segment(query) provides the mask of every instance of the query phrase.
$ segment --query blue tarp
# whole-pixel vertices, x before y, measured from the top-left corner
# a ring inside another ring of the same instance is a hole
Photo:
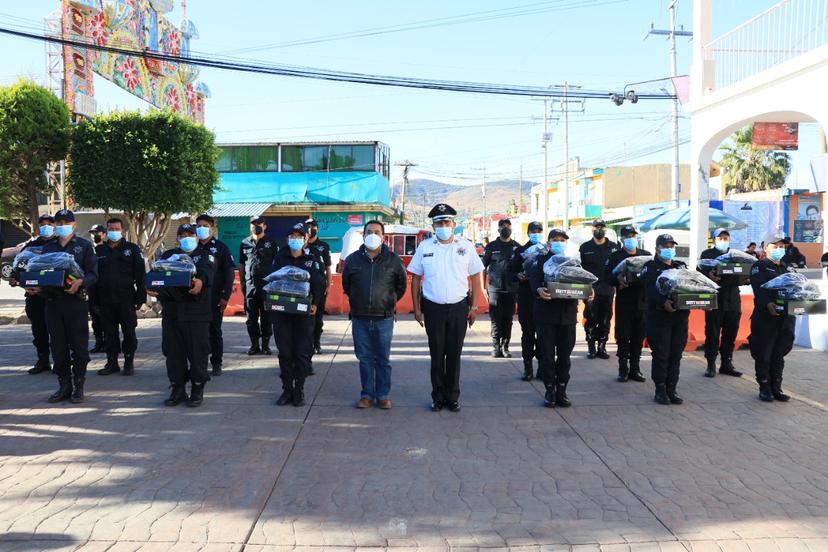
[[[377,204],[390,206],[390,185],[383,175],[375,172],[303,172],[299,173],[275,172],[257,172],[255,173],[220,173],[220,190],[214,194],[214,203],[237,203],[270,202],[276,204],[295,204],[299,203],[318,204]]]

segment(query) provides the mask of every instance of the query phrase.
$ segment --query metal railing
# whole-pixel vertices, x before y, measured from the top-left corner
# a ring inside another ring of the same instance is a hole
[[[769,69],[828,43],[828,0],[784,0],[765,11],[712,41],[704,46],[704,60],[713,61],[715,78],[714,89],[721,89]]]

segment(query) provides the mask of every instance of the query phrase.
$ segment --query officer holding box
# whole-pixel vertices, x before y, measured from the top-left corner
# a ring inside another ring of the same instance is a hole
[[[287,235],[287,247],[281,248],[275,260],[274,271],[289,265],[308,271],[310,278],[311,306],[308,314],[272,312],[271,316],[278,349],[278,358],[283,391],[275,404],[282,406],[292,403],[296,407],[305,405],[304,390],[304,382],[310,371],[314,342],[315,315],[321,309],[325,299],[325,278],[318,257],[307,248],[308,229],[304,224],[298,223],[291,228]]]
[[[90,360],[88,349],[89,332],[88,319],[89,313],[86,290],[95,285],[98,275],[98,262],[91,243],[75,234],[75,215],[71,210],[61,209],[55,215],[57,239],[51,241],[44,246],[43,254],[65,252],[73,256],[75,261],[84,274],[83,278],[75,279],[62,293],[46,298],[46,320],[54,362],[54,371],[58,377],[59,388],[48,400],[51,404],[68,400],[74,403],[84,402],[84,385],[87,366]]]
[[[772,292],[760,286],[776,277],[788,272],[788,267],[782,259],[786,254],[784,233],[778,232],[769,232],[764,239],[765,258],[755,263],[751,270],[751,284],[754,295],[754,309],[751,319],[750,351],[755,363],[756,379],[760,387],[759,399],[765,402],[779,401],[786,402],[791,398],[784,393],[781,387],[784,368],[784,357],[792,350],[795,334],[795,317],[777,312],[775,298]]]

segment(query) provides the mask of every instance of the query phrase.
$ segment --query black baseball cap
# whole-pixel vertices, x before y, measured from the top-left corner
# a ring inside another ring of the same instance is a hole
[[[55,221],[54,217],[48,214],[43,214],[38,217],[38,222],[40,223],[45,222],[49,222],[54,223]]]
[[[621,228],[620,233],[621,237],[629,237],[637,235],[638,233],[634,227],[629,225]]]
[[[55,213],[54,220],[56,221],[60,220],[66,222],[75,222],[75,217],[74,213],[70,210],[66,209],[61,209]]]
[[[730,234],[728,230],[724,228],[717,228],[713,233],[713,237],[716,238],[720,236],[721,235],[726,235],[730,238]]]
[[[548,234],[548,239],[552,239],[556,237],[562,237],[568,240],[570,238],[569,237],[566,232],[562,229],[558,228],[553,228],[555,229],[550,230]]]
[[[307,227],[313,226],[314,227],[318,227],[318,224],[316,220],[311,218],[305,221],[304,225]]]
[[[604,220],[602,219],[595,219],[594,221],[593,219],[592,225],[593,227],[597,227],[601,226],[602,227],[606,227],[606,224]]]
[[[673,237],[669,234],[662,234],[657,237],[656,242],[656,246],[665,246],[669,244],[675,245],[677,243]]]
[[[102,225],[101,224],[97,224],[97,225],[92,226],[89,231],[89,233],[104,232],[106,232],[106,228]]]
[[[298,232],[305,236],[308,234],[308,230],[306,224],[302,223],[297,223],[290,228],[286,234],[288,236],[293,233]]]
[[[183,233],[190,233],[195,234],[196,230],[195,231],[195,226],[190,223],[184,223],[178,226],[176,235],[179,236]]]
[[[250,220],[250,224],[260,224],[265,223],[265,219],[260,215],[258,216],[251,216]]]
[[[540,222],[536,221],[533,221],[528,224],[527,231],[530,233],[535,232],[535,233],[544,231],[543,230],[543,226]]]

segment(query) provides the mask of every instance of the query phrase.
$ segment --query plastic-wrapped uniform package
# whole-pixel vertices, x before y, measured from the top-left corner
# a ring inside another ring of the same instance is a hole
[[[754,256],[739,250],[731,249],[731,250],[715,259],[721,263],[735,263],[752,266],[757,260]]]
[[[55,252],[37,255],[29,259],[27,263],[26,270],[30,272],[49,271],[64,271],[69,276],[76,278],[84,278],[84,271],[79,267],[72,254],[65,252]]]
[[[544,264],[543,269],[546,282],[587,284],[591,285],[598,281],[598,278],[590,272],[582,268],[579,260],[562,255],[553,255]]]
[[[678,294],[686,293],[690,294],[709,293],[716,293],[719,288],[717,284],[699,272],[694,270],[686,269],[669,269],[662,272],[658,277],[656,281],[656,287],[661,294],[668,297]]]
[[[617,277],[623,274],[625,275],[630,273],[635,274],[639,274],[646,263],[653,260],[653,256],[643,255],[635,256],[624,259],[615,266],[612,271],[612,276]]]
[[[804,275],[800,273],[789,272],[776,277],[770,280],[761,286],[762,288],[775,291],[777,298],[789,301],[803,301],[816,300],[821,298],[821,292],[819,286]]]
[[[157,260],[152,263],[151,268],[152,271],[165,272],[187,272],[191,274],[196,274],[196,265],[190,256],[185,254],[172,254],[168,259]]]
[[[276,279],[267,282],[263,289],[266,293],[280,295],[305,298],[310,296],[310,281],[301,281],[294,279]]]
[[[310,275],[308,271],[294,266],[285,266],[264,277],[265,282],[271,282],[280,280],[284,280],[298,282],[310,282]]]
[[[13,261],[13,269],[23,271],[27,270],[28,263],[33,258],[40,255],[42,252],[43,247],[29,247],[16,255]]]
[[[535,266],[539,257],[548,253],[549,249],[545,244],[536,244],[528,248],[521,254],[524,260],[523,265],[523,272],[528,274]]]

